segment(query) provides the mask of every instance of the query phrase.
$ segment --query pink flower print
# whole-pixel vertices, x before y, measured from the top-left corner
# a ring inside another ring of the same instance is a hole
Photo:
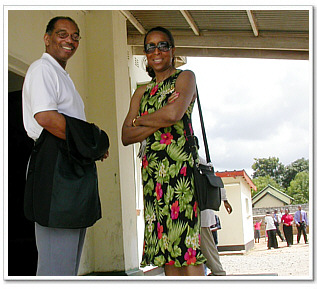
[[[198,204],[197,201],[195,201],[193,209],[195,213],[195,217],[197,217],[198,211],[197,213],[198,209],[197,211]]]
[[[173,139],[173,135],[169,132],[165,133],[162,133],[161,136],[160,144],[164,144],[168,145],[171,144],[171,143]]]
[[[145,154],[142,160],[142,164],[143,168],[145,168],[146,169],[148,165],[148,161],[146,156]]]
[[[171,260],[169,262],[164,265],[174,265],[175,263],[175,261]]]
[[[179,214],[179,208],[178,204],[179,205],[178,201],[176,201],[172,204],[171,211],[171,216],[172,220],[177,219]]]
[[[153,87],[150,93],[150,96],[156,95],[155,94],[158,90],[158,85],[157,85]]]
[[[187,167],[185,166],[181,169],[180,174],[182,174],[184,176],[188,175],[187,174]]]
[[[160,183],[157,183],[156,186],[155,190],[156,192],[156,196],[157,200],[160,200],[162,198],[163,192],[162,188]]]
[[[148,115],[148,111],[143,112],[145,113],[141,113],[141,116],[146,115]]]
[[[162,237],[163,229],[163,225],[162,227],[158,221],[157,225],[158,239],[161,239]]]
[[[193,248],[189,248],[185,254],[184,259],[186,260],[188,265],[193,264],[196,262],[196,250],[193,250]]]

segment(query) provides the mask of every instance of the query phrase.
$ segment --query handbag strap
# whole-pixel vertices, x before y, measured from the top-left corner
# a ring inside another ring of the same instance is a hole
[[[206,158],[207,163],[209,163],[211,162],[211,158],[210,157],[208,145],[205,129],[203,118],[202,111],[200,103],[198,89],[196,85],[197,97],[197,101],[199,113],[201,125],[202,134],[204,143]]]
[[[192,135],[192,131],[190,130],[189,125],[190,121],[188,116],[185,112],[183,119],[184,117],[184,120],[186,135],[188,139],[190,148],[195,159],[198,159],[197,150],[198,152],[198,146],[197,141],[195,139],[196,137]],[[206,134],[203,120],[202,111],[199,99],[198,90],[196,85],[197,97],[197,101],[200,119],[201,124],[201,128],[203,137],[205,150],[206,158],[206,162],[209,163],[211,162]]]

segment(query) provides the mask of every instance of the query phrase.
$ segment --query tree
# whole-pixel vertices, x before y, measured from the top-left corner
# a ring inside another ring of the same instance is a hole
[[[252,197],[261,191],[270,184],[272,186],[279,190],[283,191],[283,189],[273,178],[268,175],[264,176],[261,176],[252,180],[252,181],[255,185],[257,187],[257,191],[255,191],[252,189],[251,193]]]
[[[304,157],[293,162],[289,165],[285,167],[285,170],[282,183],[284,188],[288,188],[289,187],[291,182],[299,172],[304,172],[304,171],[308,173],[309,171],[309,160],[305,160]]]
[[[300,204],[307,203],[309,200],[309,173],[305,171],[296,174],[295,178],[291,181],[287,191],[290,196],[292,196],[295,200],[294,199],[294,204]]]
[[[283,176],[285,169],[284,165],[283,164],[279,162],[279,158],[274,157],[271,157],[267,158],[254,158],[255,162],[252,166],[252,168],[254,171],[252,178],[257,178],[262,177],[269,176],[273,179],[280,185],[282,185]]]

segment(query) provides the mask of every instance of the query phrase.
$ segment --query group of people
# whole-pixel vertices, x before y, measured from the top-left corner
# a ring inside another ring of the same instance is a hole
[[[280,209],[280,214],[276,209],[271,214],[268,210],[264,219],[265,224],[265,228],[267,239],[267,245],[268,249],[274,248],[278,248],[278,243],[276,234],[278,235],[282,242],[287,242],[287,246],[289,247],[293,245],[293,224],[295,223],[297,230],[297,243],[300,243],[301,236],[303,233],[305,243],[308,244],[308,240],[307,235],[306,228],[308,225],[308,219],[307,214],[302,208],[300,204],[297,210],[294,215],[290,214],[289,210],[287,207],[283,215],[283,209]],[[260,235],[260,231],[262,220],[255,222],[254,226],[255,232],[255,242],[259,243]],[[279,227],[281,223],[283,226],[283,231],[284,237],[282,234]]]
[[[51,19],[47,25],[44,37],[45,53],[29,67],[23,87],[23,120],[27,134],[35,141],[28,168],[25,198],[25,216],[35,223],[35,233],[38,252],[38,262],[37,275],[46,276],[77,276],[86,230],[102,217],[98,190],[97,175],[95,162],[109,158],[109,140],[107,134],[95,125],[87,122],[83,102],[66,70],[67,61],[73,56],[77,49],[81,38],[78,26],[72,18],[62,16]],[[147,61],[147,71],[152,80],[147,84],[138,88],[131,98],[130,107],[122,127],[122,144],[125,146],[141,142],[142,173],[144,196],[144,249],[141,266],[154,265],[164,267],[165,275],[204,275],[205,262],[214,275],[226,275],[219,261],[219,255],[209,227],[216,222],[212,219],[213,212],[199,212],[198,204],[194,193],[193,169],[198,160],[193,159],[184,127],[185,115],[192,132],[191,116],[195,100],[197,96],[195,75],[192,71],[175,69],[175,44],[172,34],[166,28],[156,27],[147,32],[144,38],[144,51]],[[233,210],[224,195],[223,201],[228,214]]]

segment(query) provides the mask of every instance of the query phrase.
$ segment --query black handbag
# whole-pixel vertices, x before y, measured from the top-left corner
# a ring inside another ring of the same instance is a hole
[[[215,175],[213,166],[211,162],[205,130],[202,113],[201,107],[199,99],[198,90],[197,90],[197,102],[199,113],[204,144],[206,156],[206,163],[204,164],[199,161],[198,150],[198,141],[197,137],[193,135],[192,131],[189,128],[189,123],[190,121],[186,113],[185,114],[184,120],[186,135],[189,143],[190,149],[194,158],[195,163],[194,168],[194,175],[195,193],[198,204],[200,210],[211,209],[218,212],[221,204],[221,188],[225,188],[221,178]]]

